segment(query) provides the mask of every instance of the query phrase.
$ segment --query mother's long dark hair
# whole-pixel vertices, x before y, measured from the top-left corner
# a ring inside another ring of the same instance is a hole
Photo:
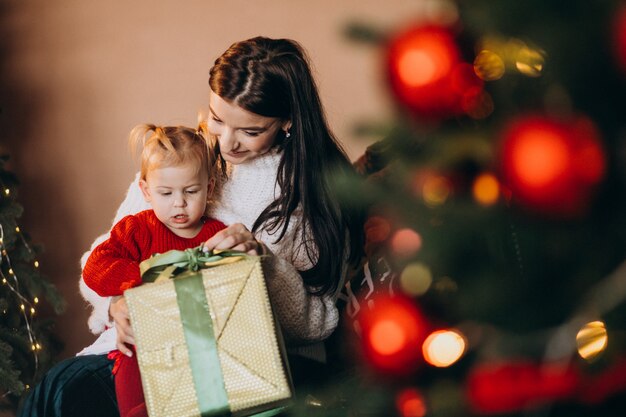
[[[279,231],[277,241],[284,236],[294,211],[301,205],[303,212],[303,223],[301,240],[309,257],[315,266],[307,271],[301,271],[304,281],[313,292],[320,294],[336,291],[342,276],[342,266],[346,258],[354,266],[360,260],[362,245],[362,228],[360,212],[344,207],[330,182],[332,176],[345,174],[351,171],[351,164],[328,127],[306,54],[298,43],[292,40],[257,37],[234,44],[216,60],[210,72],[209,84],[213,92],[222,98],[256,114],[291,121],[290,137],[286,137],[281,129],[275,143],[283,149],[276,180],[282,192],[280,197],[263,210],[255,222],[253,232],[263,227],[271,231]]]

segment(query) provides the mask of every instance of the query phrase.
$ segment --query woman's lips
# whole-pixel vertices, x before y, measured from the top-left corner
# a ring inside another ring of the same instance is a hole
[[[241,156],[247,153],[249,151],[230,151],[232,152],[227,152],[226,155],[236,158]]]

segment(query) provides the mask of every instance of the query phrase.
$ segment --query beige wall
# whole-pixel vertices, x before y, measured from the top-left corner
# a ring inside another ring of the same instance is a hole
[[[58,320],[59,335],[66,341],[65,357],[71,355],[93,339],[86,326],[87,308],[78,294],[79,258],[95,237],[107,229],[135,169],[126,149],[126,138],[131,126],[141,122],[195,124],[196,113],[207,104],[207,73],[212,61],[234,41],[258,35],[293,38],[300,41],[310,53],[331,125],[353,159],[361,154],[366,144],[351,136],[353,124],[362,119],[385,119],[392,111],[381,77],[382,62],[380,50],[349,42],[341,34],[348,20],[357,19],[390,29],[422,15],[429,0],[342,0],[288,1],[113,0],[103,1],[71,0],[4,0],[0,10],[0,67],[2,150],[10,152],[13,159],[12,168],[21,180],[20,201],[26,207],[22,227],[46,247],[41,267],[63,293],[69,303],[67,313]]]

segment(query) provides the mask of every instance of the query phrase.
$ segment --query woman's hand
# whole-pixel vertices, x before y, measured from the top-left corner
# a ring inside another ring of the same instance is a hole
[[[204,250],[209,251],[215,249],[225,250],[230,249],[245,252],[250,255],[259,255],[265,253],[264,246],[256,240],[253,234],[241,223],[235,223],[217,233],[203,244]]]
[[[132,350],[125,344],[135,344],[134,337],[130,322],[127,304],[123,296],[112,297],[109,309],[109,315],[113,318],[117,332],[117,338],[116,345],[118,350],[129,357],[133,355]]]

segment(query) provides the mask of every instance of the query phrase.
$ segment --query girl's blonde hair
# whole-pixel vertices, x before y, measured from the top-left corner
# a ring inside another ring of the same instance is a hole
[[[139,159],[141,179],[146,180],[147,174],[150,170],[186,164],[194,166],[198,172],[207,172],[211,181],[221,182],[221,172],[218,167],[219,163],[215,150],[209,149],[209,144],[206,133],[206,123],[201,123],[197,129],[181,126],[157,126],[153,124],[141,124],[132,129],[129,138],[129,147],[135,159],[141,150]]]

